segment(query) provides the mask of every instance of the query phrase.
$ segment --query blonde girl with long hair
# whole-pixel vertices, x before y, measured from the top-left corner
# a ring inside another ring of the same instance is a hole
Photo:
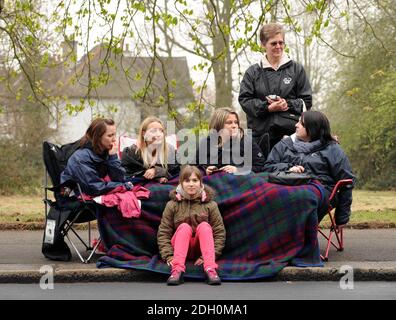
[[[125,168],[127,177],[142,177],[148,180],[156,180],[161,183],[166,183],[171,176],[176,174],[178,170],[178,166],[176,162],[176,152],[173,146],[166,142],[166,130],[164,125],[160,119],[156,117],[150,116],[145,119],[141,124],[138,135],[136,144],[131,145],[123,150],[121,165]]]

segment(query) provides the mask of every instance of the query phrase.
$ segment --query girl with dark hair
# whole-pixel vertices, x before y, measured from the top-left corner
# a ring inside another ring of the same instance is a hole
[[[278,171],[288,171],[300,173],[305,172],[309,173],[323,184],[326,190],[326,198],[328,199],[337,181],[343,179],[355,179],[347,156],[331,134],[330,124],[327,118],[323,113],[316,111],[307,111],[302,114],[299,121],[296,125],[296,131],[292,136],[284,138],[278,143],[274,147],[270,153],[265,164],[264,169],[269,172]],[[337,201],[336,218],[336,224],[341,225],[345,224],[349,221],[351,202],[352,204],[352,187],[343,190],[339,193]],[[319,210],[318,214],[319,222],[327,212],[324,210]]]
[[[117,155],[116,132],[116,127],[114,121],[110,119],[99,118],[92,121],[85,134],[80,141],[80,147],[69,159],[66,167],[61,176],[61,183],[71,181],[79,183],[84,194],[92,196],[97,196],[105,194],[120,186],[124,186],[129,191],[132,187],[132,183],[126,181],[125,176],[125,171],[122,167]],[[112,181],[105,181],[106,175]]]
[[[330,124],[326,116],[320,112],[312,111],[310,112],[305,112],[300,120],[302,127],[306,129],[307,134],[310,138],[311,142],[312,141],[320,140],[322,144],[325,144],[334,141],[336,141],[332,135],[331,136],[331,131]]]

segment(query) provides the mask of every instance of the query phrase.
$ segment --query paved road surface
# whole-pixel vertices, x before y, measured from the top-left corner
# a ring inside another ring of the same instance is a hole
[[[153,300],[176,300],[180,299],[193,300],[192,303],[197,303],[201,300],[235,300],[300,299],[304,300],[317,299],[349,299],[353,300],[378,299],[389,299],[396,300],[396,282],[354,282],[354,289],[341,290],[339,282],[263,282],[225,283],[217,287],[212,287],[200,282],[189,282],[177,287],[169,287],[164,283],[153,283],[135,282],[133,283],[108,283],[54,284],[54,290],[41,290],[38,284],[0,284],[0,300],[15,299],[74,299],[78,300],[91,299],[98,300],[102,299]]]
[[[336,253],[333,249],[330,256],[330,262],[345,261],[396,261],[396,229],[385,229],[349,230],[345,230],[345,251]],[[49,261],[45,259],[41,253],[41,244],[43,235],[43,231],[0,231],[0,264],[48,264]],[[320,237],[322,252],[325,247],[323,237]],[[78,262],[78,258],[74,254],[72,262]]]

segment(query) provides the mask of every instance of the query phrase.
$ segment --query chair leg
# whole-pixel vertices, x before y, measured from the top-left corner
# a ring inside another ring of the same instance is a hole
[[[88,240],[89,248],[86,250],[92,250],[91,239],[91,223],[89,220],[88,225]]]
[[[327,244],[324,258],[325,261],[328,261],[328,256],[331,244],[333,244],[332,241],[333,233],[331,230],[329,235]]]
[[[82,263],[86,263],[85,262],[84,258],[83,258],[75,245],[71,240],[68,235],[69,234],[65,234],[65,235],[72,246],[74,250],[77,254]]]
[[[89,256],[85,261],[85,262],[87,265],[90,261],[92,257],[101,243],[102,241],[102,240],[99,236],[98,241],[92,250],[91,254]]]
[[[330,218],[332,222],[332,227],[330,228],[330,232],[328,236],[321,230],[318,227],[318,231],[327,241],[326,249],[325,252],[325,256],[321,255],[321,259],[326,262],[328,261],[328,257],[331,245],[338,251],[344,251],[344,247],[343,228],[338,227],[334,225],[332,217],[330,215]],[[333,240],[333,236],[336,236],[337,242],[336,244]]]
[[[87,251],[91,250],[91,248],[90,244],[87,245],[86,243],[78,234],[71,226],[69,230],[73,232],[74,234],[80,241],[85,247]]]
[[[337,249],[339,251],[343,251],[344,249],[343,231],[343,228],[342,227],[338,227],[336,231],[337,239],[339,245]]]

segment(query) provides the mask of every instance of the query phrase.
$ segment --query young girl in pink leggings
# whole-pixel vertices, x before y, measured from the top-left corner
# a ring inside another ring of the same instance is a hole
[[[207,283],[211,285],[220,285],[221,281],[216,270],[218,266],[215,259],[220,256],[225,242],[225,229],[221,215],[216,202],[212,200],[214,197],[214,191],[207,186],[203,185],[201,171],[196,167],[187,165],[182,170],[179,177],[179,184],[177,188],[170,193],[171,200],[167,204],[162,217],[157,236],[159,248],[161,256],[171,268],[171,274],[167,281],[167,285],[178,285],[183,283],[183,275],[185,271],[185,263],[186,259],[195,259],[195,265],[203,265],[206,276]]]

